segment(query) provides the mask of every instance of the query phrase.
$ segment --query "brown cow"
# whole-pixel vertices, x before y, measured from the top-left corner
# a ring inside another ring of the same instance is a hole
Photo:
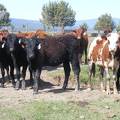
[[[87,52],[89,40],[88,37],[87,30],[85,28],[84,32],[83,37],[85,44],[84,42],[85,50],[84,48],[85,60],[85,64],[89,63],[88,62],[87,59],[87,56],[88,52]]]
[[[24,33],[20,32],[22,33],[17,33],[16,36],[20,38],[31,38],[35,36],[35,32],[26,32]]]
[[[47,36],[49,35],[44,31],[40,29],[39,29],[35,32],[35,36],[36,36],[41,39],[45,39],[46,35]]]
[[[2,41],[2,39],[7,37],[9,33],[7,30],[2,30],[4,31],[0,31],[0,41]]]
[[[36,37],[42,39],[46,39],[44,38],[48,35],[45,31],[38,29],[40,30],[38,30],[35,32],[31,32],[19,33],[15,34],[18,36],[16,37],[27,38],[31,38]]]

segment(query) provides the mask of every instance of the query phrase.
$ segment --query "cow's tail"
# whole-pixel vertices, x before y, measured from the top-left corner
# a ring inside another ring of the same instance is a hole
[[[91,67],[92,71],[93,77],[95,77],[96,69],[95,63],[92,63],[92,69]]]

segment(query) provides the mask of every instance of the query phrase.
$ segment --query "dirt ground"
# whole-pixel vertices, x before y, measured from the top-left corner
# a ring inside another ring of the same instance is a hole
[[[21,104],[38,100],[48,101],[50,100],[59,101],[81,101],[88,102],[101,99],[103,98],[118,99],[120,100],[120,94],[116,95],[110,94],[112,95],[107,95],[104,93],[102,93],[99,89],[91,90],[93,91],[88,91],[88,89],[82,87],[80,91],[76,92],[74,90],[74,86],[69,85],[67,90],[65,91],[64,91],[60,88],[62,88],[61,84],[60,86],[57,86],[57,80],[56,82],[47,76],[47,71],[45,70],[43,70],[41,78],[43,79],[43,77],[45,81],[41,81],[40,89],[38,94],[37,95],[33,95],[33,89],[32,89],[29,87],[26,88],[26,90],[21,90],[21,89],[17,91],[13,89],[11,83],[6,83],[5,88],[0,88],[0,106],[14,106],[18,104]],[[28,75],[27,78],[29,77]],[[42,87],[43,86],[45,87]]]

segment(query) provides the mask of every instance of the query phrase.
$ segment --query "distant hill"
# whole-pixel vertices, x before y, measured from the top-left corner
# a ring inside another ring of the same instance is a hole
[[[28,28],[28,31],[33,31],[39,29],[43,29],[43,27],[42,23],[39,22],[41,21],[33,20],[29,20],[19,19],[13,18],[12,17],[11,22],[14,26],[14,30],[17,31],[26,31]],[[74,29],[80,26],[81,24],[86,23],[88,26],[90,31],[93,30],[96,23],[97,19],[87,19],[89,20],[84,20],[76,21],[75,25],[73,26],[68,26],[64,28],[67,30],[69,30]],[[120,23],[120,18],[113,18],[113,19],[116,24]],[[58,28],[54,29],[57,31],[58,31]]]
[[[14,25],[14,30],[17,31],[26,31],[28,29],[30,31],[34,31],[34,30],[42,28],[42,23],[39,22],[41,21],[34,20],[30,20],[20,19],[12,18],[11,21],[12,25]]]
[[[90,31],[91,30],[93,29],[95,24],[97,20],[98,19],[87,19],[89,20],[84,20],[76,21],[75,25],[71,27],[66,27],[66,29],[71,29],[69,28],[74,29],[80,26],[81,24],[86,23],[88,26]]]
[[[86,23],[88,25],[88,29],[91,30],[93,30],[95,25],[97,21],[97,19],[87,19],[89,20],[84,20],[76,21],[75,25],[71,27],[65,27],[68,29],[72,28],[73,29],[79,27],[81,24]],[[113,18],[113,21],[116,23],[114,24],[119,24],[120,22],[120,18]]]

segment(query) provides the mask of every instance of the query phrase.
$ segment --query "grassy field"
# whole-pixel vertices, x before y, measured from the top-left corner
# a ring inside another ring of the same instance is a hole
[[[100,99],[102,100],[90,102],[92,103],[78,101],[78,102],[71,101],[69,102],[60,102],[62,101],[56,102],[57,101],[47,102],[41,101],[29,103],[24,104],[13,107],[1,107],[0,110],[0,120],[82,120],[80,119],[87,120],[120,120],[120,101],[115,101],[108,99]]]
[[[96,100],[88,101],[83,101],[77,100],[79,101],[74,101],[73,99],[68,101],[54,100],[43,100],[39,99],[36,101],[37,100],[33,100],[30,102],[22,102],[21,100],[21,104],[14,105],[2,105],[0,102],[0,120],[120,120],[120,97],[113,99],[112,95],[111,97],[103,97]],[[88,66],[86,65],[82,65],[81,68],[81,82],[85,84],[87,83],[89,78],[88,73]],[[47,72],[47,74],[49,77],[54,78],[57,76],[63,77],[63,69],[55,69],[57,70]],[[98,77],[98,69],[97,72],[97,76],[94,80],[93,78],[93,82],[96,86],[99,82]],[[71,81],[73,81],[73,72],[71,72],[70,82]],[[1,101],[3,99],[1,95],[0,94],[1,98],[0,96]]]
[[[89,80],[89,74],[88,65],[81,65],[80,80],[81,83],[83,84],[87,84]],[[56,76],[62,78],[60,79],[64,80],[64,70],[62,69],[58,69],[51,71],[47,73],[49,77],[54,78],[56,78]],[[94,86],[98,86],[100,82],[99,75],[99,71],[97,67],[96,70],[96,77],[94,78],[92,78],[92,83]],[[74,84],[75,81],[74,80],[74,75],[72,70],[71,69],[70,79],[69,77],[70,81],[69,79],[70,83],[72,83]]]

